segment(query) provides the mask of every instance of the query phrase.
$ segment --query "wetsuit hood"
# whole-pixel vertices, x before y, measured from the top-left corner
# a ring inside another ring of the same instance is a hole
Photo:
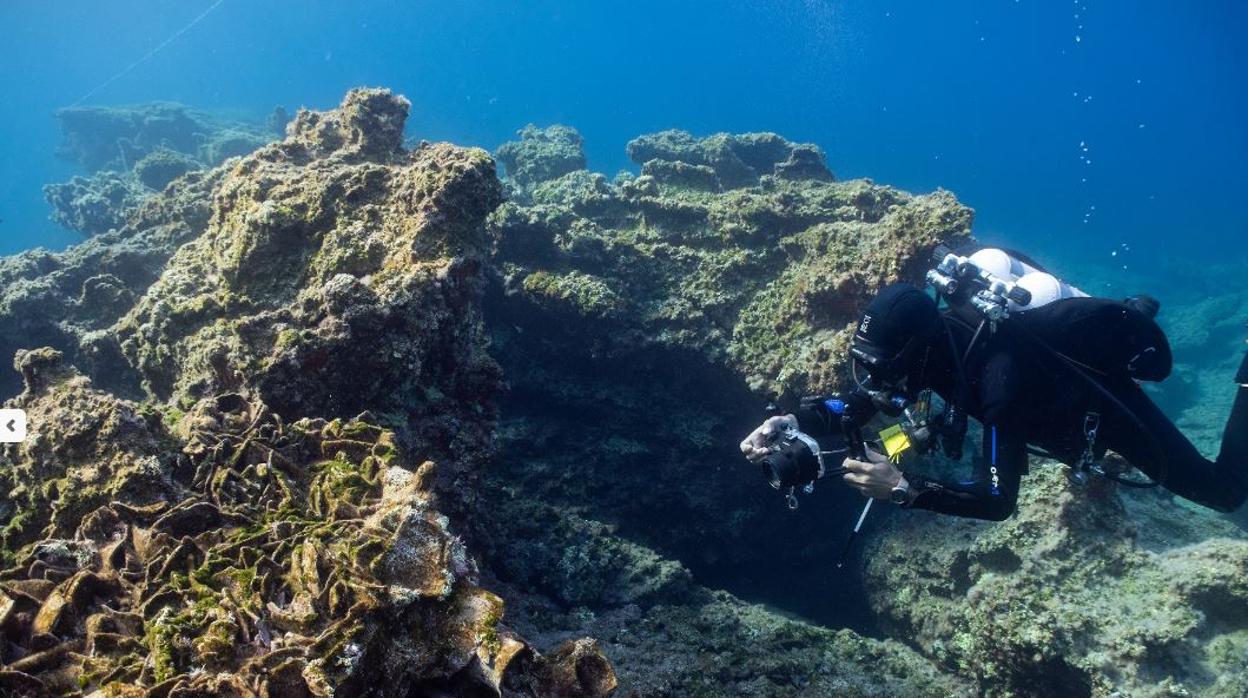
[[[938,307],[931,297],[913,285],[902,283],[895,283],[886,287],[869,303],[860,320],[851,343],[851,355],[874,379],[892,382],[902,378],[922,356],[922,350],[931,344],[941,330],[941,320]]]

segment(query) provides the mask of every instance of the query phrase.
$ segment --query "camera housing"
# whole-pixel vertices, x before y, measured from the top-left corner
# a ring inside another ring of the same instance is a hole
[[[823,467],[819,452],[819,446],[811,437],[795,429],[788,429],[781,435],[781,442],[773,452],[764,457],[760,463],[762,471],[769,484],[776,490],[787,490],[791,488],[804,488],[823,475]]]

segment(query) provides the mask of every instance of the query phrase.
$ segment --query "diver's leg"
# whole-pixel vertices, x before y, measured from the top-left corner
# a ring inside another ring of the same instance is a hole
[[[1132,413],[1139,423],[1111,408],[1107,408],[1102,416],[1102,432],[1109,447],[1123,456],[1133,465],[1178,495],[1217,510],[1227,512],[1238,509],[1248,495],[1248,450],[1237,451],[1234,440],[1244,441],[1243,425],[1248,422],[1248,399],[1243,394],[1246,390],[1241,388],[1227,430],[1228,435],[1235,432],[1230,441],[1224,435],[1222,455],[1216,463],[1205,458],[1134,382],[1115,385],[1111,391]]]
[[[1237,392],[1230,416],[1227,421],[1217,462],[1219,469],[1237,473],[1240,479],[1248,481],[1248,354],[1246,352],[1235,379],[1238,385]]]

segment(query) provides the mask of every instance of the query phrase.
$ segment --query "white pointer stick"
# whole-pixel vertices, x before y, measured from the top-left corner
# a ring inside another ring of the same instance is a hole
[[[869,497],[858,519],[856,524],[849,535],[840,559],[837,564],[838,569],[843,567],[853,546],[853,543],[863,524],[872,506],[874,500]]]

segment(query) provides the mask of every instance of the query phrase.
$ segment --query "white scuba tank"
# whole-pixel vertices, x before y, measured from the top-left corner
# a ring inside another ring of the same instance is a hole
[[[1082,291],[1049,274],[1013,257],[1004,251],[996,248],[986,248],[976,252],[969,257],[969,261],[993,276],[1027,290],[1031,295],[1031,301],[1024,306],[1009,300],[1009,309],[1012,313],[1038,308],[1060,299],[1089,296]]]

